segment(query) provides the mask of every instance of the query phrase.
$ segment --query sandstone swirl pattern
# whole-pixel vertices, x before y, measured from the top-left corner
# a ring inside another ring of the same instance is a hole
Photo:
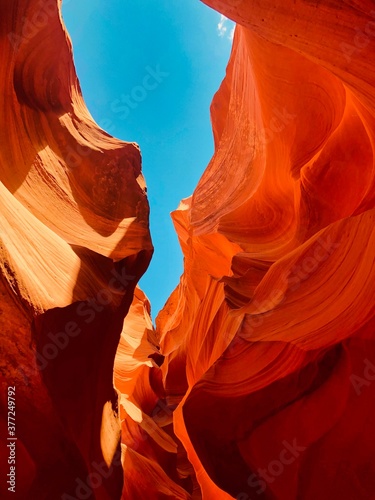
[[[123,320],[131,303],[136,282],[146,269],[153,251],[148,228],[148,206],[141,169],[141,159],[138,146],[111,138],[95,124],[84,104],[73,64],[71,44],[61,20],[60,1],[17,0],[0,2],[1,103],[0,120],[0,246],[1,294],[0,317],[1,354],[0,371],[2,383],[1,406],[2,437],[8,436],[5,428],[6,385],[16,386],[17,498],[56,499],[65,493],[74,495],[78,478],[85,482],[89,473],[97,473],[95,464],[104,469],[96,493],[98,498],[120,498],[122,486],[122,468],[118,459],[120,426],[117,411],[117,395],[113,387],[113,361],[123,326]],[[4,442],[1,452],[2,463],[1,496],[6,499],[6,450]],[[114,459],[119,464],[111,469]]]
[[[195,470],[194,484],[204,498],[271,499],[365,499],[374,496],[374,432],[371,421],[374,405],[375,354],[374,335],[375,292],[374,117],[375,95],[375,10],[371,1],[210,1],[205,2],[238,23],[227,75],[212,103],[212,120],[216,152],[191,198],[183,202],[173,216],[185,257],[185,269],[180,284],[157,319],[158,334],[165,359],[162,369],[166,401],[173,409],[173,428]]]
[[[58,8],[52,0],[45,9],[35,1],[19,1],[0,5],[0,29],[3,63],[1,127],[1,266],[2,272],[1,375],[19,388],[19,459],[24,465],[19,484],[31,498],[59,498],[64,491],[77,496],[77,477],[91,489],[92,498],[157,499],[356,499],[373,498],[375,489],[375,436],[373,420],[375,401],[375,194],[374,159],[375,133],[375,8],[372,1],[306,0],[208,0],[204,2],[238,23],[225,79],[211,104],[215,153],[192,196],[182,202],[172,217],[186,261],[181,281],[152,326],[149,301],[135,283],[147,267],[152,251],[148,228],[148,209],[137,146],[112,139],[94,124],[83,103],[72,62],[70,42],[62,26]],[[52,357],[50,333],[70,341]],[[123,480],[117,454],[120,419]],[[26,20],[40,28],[21,36]],[[100,484],[89,480],[103,462]],[[114,393],[112,376],[113,358],[120,337],[114,367]]]

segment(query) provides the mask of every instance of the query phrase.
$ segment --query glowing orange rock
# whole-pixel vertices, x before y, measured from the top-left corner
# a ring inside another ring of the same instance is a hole
[[[7,99],[0,116],[2,128],[0,203],[1,329],[3,358],[0,372],[6,382],[17,387],[18,425],[19,493],[34,498],[59,498],[64,492],[78,496],[90,487],[95,498],[262,499],[372,499],[375,489],[375,437],[372,420],[375,404],[375,198],[374,194],[375,94],[375,15],[371,1],[351,2],[208,0],[204,1],[238,23],[227,74],[211,105],[215,153],[191,198],[183,200],[172,216],[185,258],[185,268],[179,284],[152,326],[149,301],[135,284],[148,265],[152,250],[148,230],[148,210],[137,147],[109,137],[94,124],[82,101],[71,58],[71,50],[56,5],[22,1],[0,6],[1,45],[6,73],[0,84]],[[57,62],[52,55],[58,46],[61,56]],[[49,22],[42,25],[41,10]],[[7,406],[2,391],[2,411]]]
[[[374,141],[375,75],[372,62],[375,54],[375,24],[371,1],[354,7],[340,2],[281,2],[205,1],[238,23],[226,78],[211,104],[216,153],[191,197],[172,215],[185,257],[185,269],[179,285],[157,318],[162,353],[166,356],[162,369],[166,400],[178,405],[173,414],[174,429],[192,463],[203,498],[267,499],[371,498],[375,490],[374,471],[375,436],[370,416],[375,407],[375,320]]]
[[[2,2],[0,8],[0,50],[2,57],[0,92],[3,97],[0,114],[0,251],[1,421],[3,438],[17,436],[16,498],[62,498],[66,495],[87,495],[87,489],[95,489],[95,498],[115,498],[121,495],[123,477],[120,456],[120,422],[116,412],[117,395],[113,387],[113,362],[125,316],[133,299],[135,284],[147,267],[152,251],[148,227],[148,206],[141,169],[140,153],[136,145],[111,138],[94,123],[83,102],[72,60],[71,43],[62,24],[60,12],[61,2],[50,0],[46,2],[21,0],[13,2]],[[16,387],[16,430],[7,427],[7,386]],[[5,440],[0,453],[3,474],[0,485],[0,496],[11,495],[5,480],[10,467]]]

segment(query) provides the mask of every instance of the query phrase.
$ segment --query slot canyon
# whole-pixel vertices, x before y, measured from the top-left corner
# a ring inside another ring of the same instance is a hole
[[[237,24],[225,77],[210,104],[214,154],[190,197],[183,199],[171,216],[185,260],[180,282],[152,323],[150,302],[137,283],[146,272],[153,255],[146,184],[139,145],[114,138],[95,122],[85,104],[73,61],[72,43],[61,14],[61,0],[0,0],[1,109],[0,114],[0,346],[1,407],[0,497],[32,500],[85,499],[108,500],[199,500],[375,500],[375,138],[375,3],[371,0],[202,0],[205,4]]]

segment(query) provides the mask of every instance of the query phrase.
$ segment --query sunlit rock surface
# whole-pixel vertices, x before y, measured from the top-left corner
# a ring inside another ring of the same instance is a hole
[[[73,65],[71,43],[61,21],[60,2],[49,0],[45,1],[0,1],[1,106],[0,111],[0,285],[1,465],[0,498],[60,499],[65,493],[82,499],[91,478],[95,487],[95,498],[120,498],[123,480],[120,456],[120,423],[117,398],[113,385],[113,362],[123,326],[124,318],[133,299],[134,286],[147,267],[152,251],[148,225],[148,206],[141,169],[141,159],[138,146],[111,138],[95,124],[84,104]],[[6,446],[15,430],[7,429],[7,386],[14,386],[16,394],[16,495],[8,490],[9,450]]]
[[[191,198],[184,200],[172,216],[185,258],[185,269],[179,285],[157,318],[157,335],[163,356],[161,395],[165,413],[173,410],[173,435],[168,425],[163,427],[183,451],[177,454],[177,483],[195,498],[214,499],[365,499],[375,497],[375,434],[372,420],[375,392],[374,298],[375,294],[375,217],[374,202],[375,10],[372,2],[275,2],[219,1],[205,2],[238,23],[226,76],[212,103],[212,121],[216,152]],[[176,497],[167,481],[147,491],[155,498]],[[152,450],[144,450],[143,455],[152,461],[154,476],[161,462]],[[140,404],[144,409],[151,395],[149,390]],[[148,476],[149,461],[142,469]],[[192,483],[180,483],[187,475]],[[166,464],[164,471],[173,478]]]
[[[375,403],[375,196],[374,192],[375,78],[375,8],[373,2],[212,0],[204,2],[238,23],[226,76],[211,105],[215,153],[192,196],[182,202],[172,216],[186,261],[181,281],[152,326],[149,301],[135,284],[147,267],[152,251],[148,229],[148,210],[137,147],[111,138],[94,124],[83,103],[72,62],[71,47],[54,1],[43,3],[20,1],[0,4],[1,51],[3,58],[1,129],[1,326],[2,424],[6,423],[6,384],[17,387],[17,488],[21,498],[82,498],[165,499],[363,500],[375,497],[375,437],[373,418]],[[5,467],[7,457],[3,447],[0,455]]]

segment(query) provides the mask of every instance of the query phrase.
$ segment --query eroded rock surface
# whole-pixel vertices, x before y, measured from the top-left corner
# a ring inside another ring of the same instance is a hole
[[[153,253],[148,230],[148,210],[137,147],[111,138],[95,125],[83,104],[72,62],[71,47],[55,3],[15,2],[0,6],[1,49],[4,56],[2,91],[6,98],[1,111],[1,294],[2,378],[17,389],[17,425],[20,492],[33,498],[60,498],[62,491],[77,497],[86,485],[92,498],[241,500],[258,499],[371,499],[375,493],[375,438],[372,419],[375,401],[375,352],[374,337],[375,237],[374,152],[375,136],[375,10],[371,1],[285,1],[205,0],[207,4],[238,23],[226,76],[213,100],[211,110],[216,152],[193,193],[172,215],[185,259],[184,274],[152,327],[149,301],[136,284]],[[53,47],[59,46],[61,56],[56,60]]]
[[[177,470],[180,477],[190,477],[187,493],[177,498],[263,499],[372,498],[375,490],[374,459],[375,437],[371,420],[375,401],[374,280],[374,183],[375,13],[372,2],[280,2],[214,1],[205,2],[238,23],[227,74],[211,105],[215,149],[214,155],[191,198],[184,200],[172,216],[186,260],[180,283],[157,318],[157,333],[165,360],[161,367],[163,401],[172,413],[174,437],[179,447]],[[167,483],[152,492],[161,498]]]
[[[0,116],[0,290],[1,381],[2,461],[1,496],[9,494],[6,474],[9,470],[7,447],[7,385],[15,387],[17,454],[16,498],[56,499],[65,494],[84,496],[90,476],[95,483],[95,498],[120,498],[123,483],[119,441],[120,435],[117,395],[113,387],[113,363],[125,317],[133,299],[134,286],[147,267],[152,251],[148,225],[148,206],[141,169],[141,158],[138,146],[111,138],[95,124],[84,104],[73,65],[71,44],[61,20],[60,6],[55,0],[0,2],[0,49],[2,65],[0,84],[1,105]]]

